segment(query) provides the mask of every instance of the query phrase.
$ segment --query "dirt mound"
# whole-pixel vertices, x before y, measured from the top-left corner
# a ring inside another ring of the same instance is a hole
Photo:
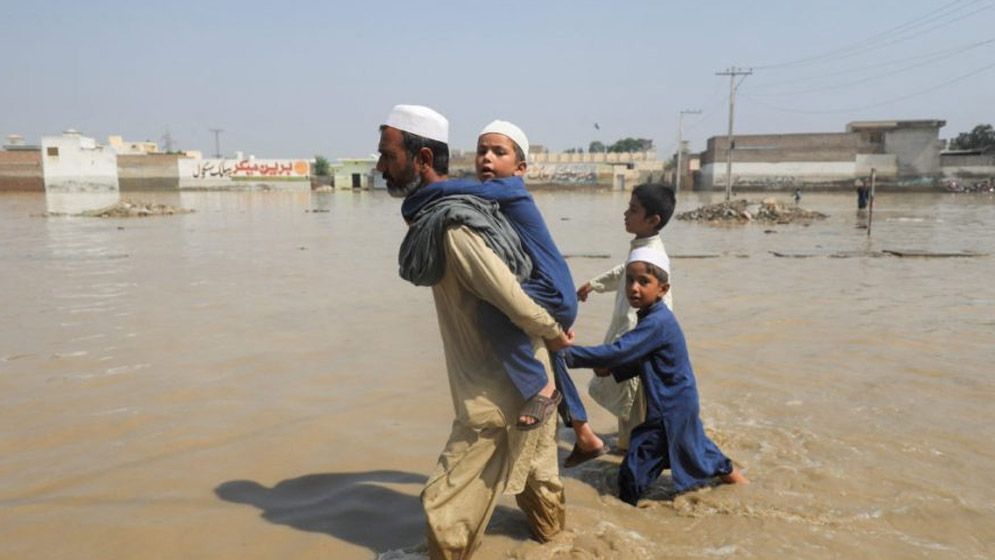
[[[86,217],[117,218],[159,216],[191,213],[195,210],[175,207],[163,204],[130,201],[125,200],[103,208],[92,210],[87,210],[77,214],[70,214],[54,212],[46,213],[42,216],[63,216]]]
[[[810,223],[815,220],[828,218],[827,214],[807,210],[792,204],[785,204],[772,198],[768,198],[760,201],[742,199],[705,206],[677,215],[678,220],[699,221],[715,223],[737,223],[741,224],[753,222],[772,224]]]

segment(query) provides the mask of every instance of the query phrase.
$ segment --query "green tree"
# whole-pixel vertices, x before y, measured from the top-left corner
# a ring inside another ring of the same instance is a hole
[[[979,124],[973,128],[971,132],[967,133],[960,133],[951,143],[951,149],[983,149],[995,147],[995,130],[991,124]]]
[[[312,172],[314,176],[325,176],[329,175],[330,168],[330,164],[328,160],[322,156],[316,155],[313,162],[312,167]]]
[[[605,145],[599,141],[592,141],[589,145],[588,152],[593,154],[594,153],[601,153],[606,151]]]
[[[609,152],[621,153],[638,152],[651,150],[653,147],[653,142],[651,139],[626,137],[617,141],[608,148]]]

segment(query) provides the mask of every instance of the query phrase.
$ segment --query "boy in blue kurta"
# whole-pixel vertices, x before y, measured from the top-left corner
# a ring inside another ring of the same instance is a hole
[[[446,196],[471,195],[496,202],[519,236],[523,247],[533,262],[532,274],[522,284],[524,291],[551,314],[566,330],[573,324],[577,313],[577,300],[571,274],[521,176],[526,168],[528,141],[521,129],[505,121],[494,121],[484,128],[478,139],[478,151],[475,162],[478,181],[448,180],[423,187],[408,197],[401,209],[406,219],[414,209]],[[484,305],[480,320],[491,335],[491,340],[506,372],[526,401],[518,426],[522,429],[532,429],[540,425],[559,402],[553,387],[559,389],[564,401],[560,409],[566,424],[572,426],[577,436],[577,443],[564,464],[569,467],[601,455],[608,451],[603,441],[591,430],[583,404],[561,358],[555,353],[552,357],[555,380],[548,380],[541,363],[536,360],[529,338],[497,310]]]
[[[630,253],[626,268],[626,290],[630,305],[638,309],[638,323],[634,329],[624,334],[613,343],[591,347],[574,346],[562,351],[569,367],[592,367],[599,376],[611,375],[619,382],[639,375],[647,397],[647,420],[632,430],[629,449],[619,471],[619,498],[634,506],[664,469],[670,468],[677,491],[684,491],[705,484],[715,476],[727,483],[749,483],[746,478],[706,435],[699,417],[698,393],[684,337],[674,314],[660,301],[669,289],[669,260],[664,252],[650,248],[639,248]]]

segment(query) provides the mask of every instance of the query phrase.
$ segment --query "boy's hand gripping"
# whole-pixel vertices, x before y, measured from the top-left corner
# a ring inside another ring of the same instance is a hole
[[[593,291],[593,287],[591,285],[589,281],[578,288],[576,293],[578,300],[582,302],[586,302],[588,295]]]
[[[567,348],[573,344],[575,337],[575,332],[571,329],[568,330],[561,333],[559,337],[551,339],[543,339],[548,350],[555,352]]]

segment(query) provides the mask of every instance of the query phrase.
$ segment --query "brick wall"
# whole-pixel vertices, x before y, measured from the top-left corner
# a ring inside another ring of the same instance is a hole
[[[0,191],[27,191],[44,192],[44,186],[40,151],[0,151]]]

